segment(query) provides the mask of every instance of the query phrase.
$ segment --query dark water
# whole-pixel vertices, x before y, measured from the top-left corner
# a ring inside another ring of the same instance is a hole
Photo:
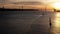
[[[0,12],[0,34],[60,34],[60,28],[59,28],[59,19],[60,18],[58,14],[59,14],[59,12],[57,13],[57,12],[41,12],[41,11],[5,11],[5,12]],[[50,26],[49,26],[49,17],[51,17],[52,27],[50,28]],[[56,18],[58,18],[56,19]],[[58,16],[58,17],[57,17]],[[56,21],[56,22],[55,22]]]

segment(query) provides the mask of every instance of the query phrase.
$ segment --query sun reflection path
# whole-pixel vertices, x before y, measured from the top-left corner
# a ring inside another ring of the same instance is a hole
[[[51,30],[52,34],[60,34],[60,13],[58,12],[57,12],[54,17],[54,21],[53,19],[54,22],[53,26]]]
[[[54,24],[56,28],[57,27],[60,28],[60,13],[56,13],[54,21],[56,23]]]

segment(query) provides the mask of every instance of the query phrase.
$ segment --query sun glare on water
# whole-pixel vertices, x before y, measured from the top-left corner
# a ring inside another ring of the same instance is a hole
[[[60,2],[57,2],[53,4],[53,8],[58,9],[56,10],[60,10]]]

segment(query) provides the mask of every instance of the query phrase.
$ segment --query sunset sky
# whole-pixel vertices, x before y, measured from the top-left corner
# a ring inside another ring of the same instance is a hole
[[[5,8],[21,8],[21,4],[20,4],[22,2],[23,3],[23,2],[27,2],[27,4],[30,4],[30,6],[27,7],[36,6],[38,8],[39,6],[42,5],[42,8],[43,6],[45,7],[45,6],[49,6],[51,4],[56,2],[60,2],[60,0],[0,0],[0,9],[4,5]],[[36,5],[31,5],[31,4],[36,4]],[[14,4],[15,3],[15,4]],[[38,5],[37,4],[38,4]],[[26,8],[26,7],[25,7]],[[34,8],[35,8],[35,7]]]
[[[11,3],[20,2],[26,2],[24,1],[29,2],[40,2],[46,4],[56,2],[60,2],[60,0],[0,0],[0,2],[4,2],[3,1],[6,3],[10,3],[13,2]]]

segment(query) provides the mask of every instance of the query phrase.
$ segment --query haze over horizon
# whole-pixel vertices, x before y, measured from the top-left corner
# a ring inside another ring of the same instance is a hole
[[[56,2],[60,2],[60,0],[0,0],[0,3],[4,3],[2,2],[7,3],[11,3],[22,2],[39,2],[45,4],[53,3]]]
[[[34,5],[34,9],[36,7],[36,8],[40,8],[41,5],[43,7],[44,6],[45,7],[45,6],[48,6],[50,4],[55,2],[60,2],[60,0],[0,0],[0,8],[2,8],[4,6],[5,8],[15,8],[18,9],[18,8],[21,8],[22,6],[21,4],[23,4],[24,5],[24,8],[29,8],[29,7],[32,7],[33,8]],[[26,5],[28,5],[26,6]],[[28,7],[27,7],[28,6]]]

